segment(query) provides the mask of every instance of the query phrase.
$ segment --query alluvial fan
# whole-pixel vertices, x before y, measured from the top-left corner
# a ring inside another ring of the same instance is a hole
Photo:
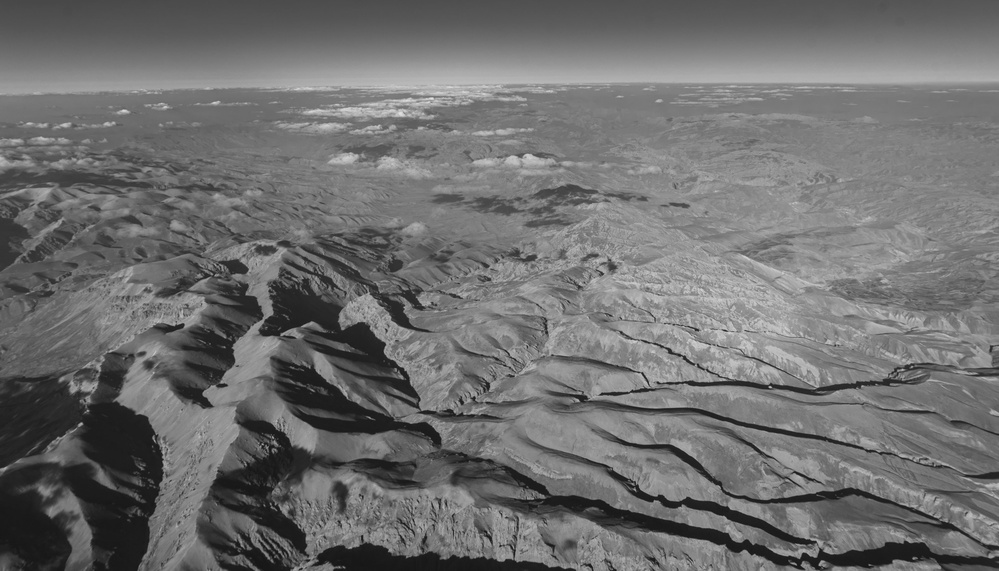
[[[684,86],[548,86],[313,92],[216,89],[205,104],[200,92],[119,95],[114,108],[150,109],[118,118],[103,141],[36,140],[38,127],[0,125],[0,485],[0,569],[588,569],[597,570],[875,567],[970,569],[999,567],[999,185],[995,161],[999,123],[910,116],[888,105],[882,115],[786,114],[771,90],[750,87],[723,112],[654,102],[680,96]],[[921,100],[933,92],[914,88],[828,89],[807,93],[833,103],[852,97]],[[159,123],[151,104],[213,106],[215,122]],[[27,119],[41,125],[47,108],[26,96]]]

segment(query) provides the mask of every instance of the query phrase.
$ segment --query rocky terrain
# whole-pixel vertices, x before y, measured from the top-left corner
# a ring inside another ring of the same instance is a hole
[[[611,86],[282,91],[246,90],[10,97],[0,99],[0,277],[0,569],[589,569],[593,570],[814,568],[981,569],[999,567],[999,124],[995,89]]]

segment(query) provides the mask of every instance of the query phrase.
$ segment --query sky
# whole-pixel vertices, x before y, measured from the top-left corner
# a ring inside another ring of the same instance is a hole
[[[436,0],[324,0],[179,0],[168,2],[105,0],[21,0],[5,2],[0,19],[0,93],[215,87],[488,83],[600,83],[605,82],[694,83],[707,82],[874,83],[999,82],[999,0],[612,0],[506,0],[499,2]]]

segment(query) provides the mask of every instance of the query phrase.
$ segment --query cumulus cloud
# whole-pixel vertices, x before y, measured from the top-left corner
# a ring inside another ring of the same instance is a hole
[[[307,116],[319,116],[358,120],[370,120],[391,118],[402,119],[432,119],[435,115],[428,114],[421,108],[411,108],[403,104],[395,107],[388,102],[377,102],[386,104],[377,106],[373,105],[309,109],[303,110],[298,113]]]
[[[19,158],[13,158],[0,154],[0,172],[15,169],[28,169],[37,165],[30,157],[23,156]]]
[[[408,161],[402,161],[393,157],[381,157],[377,162],[376,169],[380,171],[387,171],[399,173],[409,178],[420,179],[433,177],[433,174],[429,170],[418,166]]]
[[[370,125],[366,127],[350,131],[351,134],[360,135],[375,135],[388,134],[396,131],[397,129],[396,125],[391,125],[384,127],[380,125]]]
[[[632,175],[659,174],[663,173],[662,172],[662,168],[658,166],[648,165],[644,165],[629,169],[627,172]]]
[[[328,160],[327,164],[334,165],[347,165],[357,163],[361,159],[361,155],[354,153],[346,152],[348,153],[341,153],[333,156]]]
[[[58,145],[70,145],[73,143],[69,139],[63,138],[41,137],[35,137],[27,140],[27,144],[36,146],[45,145],[49,146]]]
[[[194,106],[202,106],[225,107],[250,106],[256,105],[256,103],[248,102],[222,102],[221,100],[217,100],[207,103],[195,103]]]
[[[114,112],[115,115],[122,116],[126,116],[131,114],[132,112],[129,110],[124,108]]]
[[[127,224],[115,229],[114,234],[120,238],[133,238],[154,236],[158,234],[158,229],[146,227],[138,224]]]
[[[83,167],[88,168],[104,167],[116,162],[112,160],[101,160],[91,157],[68,157],[47,163],[48,167],[60,170],[64,170]]]
[[[485,158],[474,160],[471,166],[490,168],[502,167],[519,169],[520,168],[535,169],[553,167],[559,165],[555,159],[539,157],[529,153],[522,155],[511,155],[503,159],[497,158]]]
[[[350,128],[350,124],[330,122],[315,123],[313,122],[276,122],[275,127],[284,130],[295,132],[311,134],[329,134],[343,132]]]
[[[503,162],[497,158],[483,158],[472,161],[472,166],[477,167],[497,167]]]
[[[52,127],[53,130],[59,130],[72,129],[76,130],[91,129],[102,129],[120,126],[117,122],[111,121],[93,124],[80,124],[69,122],[59,124]]]
[[[371,91],[378,93],[407,91],[413,95],[409,97],[383,99],[354,105],[332,105],[309,109],[294,109],[289,112],[307,116],[333,117],[358,121],[386,119],[414,119],[429,120],[435,117],[429,110],[440,108],[461,106],[484,101],[507,102],[522,102],[527,100],[522,96],[513,94],[504,88],[493,86],[471,86],[465,87],[443,86],[431,89],[409,90],[402,88],[385,88]],[[532,88],[522,88],[521,91],[536,91]]]
[[[23,139],[19,138],[0,138],[0,147],[6,147],[8,148],[25,146],[27,142]]]
[[[167,121],[169,122],[160,123],[158,127],[169,130],[176,130],[201,127],[203,123],[197,122],[179,122]]]
[[[381,157],[377,162],[377,168],[384,170],[398,170],[404,167],[404,163],[398,159],[391,157]]]
[[[522,176],[537,176],[560,171],[562,167],[577,167],[592,166],[588,163],[568,161],[561,163],[553,158],[541,157],[528,153],[521,155],[511,155],[504,158],[486,158],[474,160],[471,165],[475,168],[513,170]]]
[[[503,161],[504,166],[516,168],[521,168],[534,169],[552,167],[557,165],[557,161],[551,158],[542,158],[529,153],[522,156],[511,155]]]
[[[489,130],[483,130],[470,133],[475,136],[510,136],[515,134],[533,132],[534,128],[501,128],[503,129]]]
[[[25,122],[19,123],[19,127],[26,128],[60,130],[67,130],[72,129],[76,130],[89,129],[99,129],[119,126],[119,124],[113,121],[93,124],[80,124],[71,122],[67,122],[56,124],[45,122]]]
[[[220,206],[226,207],[247,206],[247,202],[241,198],[235,197],[227,197],[219,192],[212,195],[213,201]]]
[[[665,101],[661,98],[655,100],[655,103],[662,103]]]
[[[187,232],[191,230],[191,228],[182,222],[177,220],[172,220],[169,226],[170,230],[175,232],[182,233]]]
[[[428,231],[428,227],[424,223],[420,222],[414,222],[401,229],[400,233],[407,236],[417,236],[426,234]]]
[[[163,102],[159,102],[161,103],[149,104],[143,105],[147,108],[158,111],[167,111],[173,109],[173,107]]]

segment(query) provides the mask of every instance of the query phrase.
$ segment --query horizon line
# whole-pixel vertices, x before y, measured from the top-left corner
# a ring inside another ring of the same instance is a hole
[[[0,92],[1,97],[20,96],[123,94],[188,91],[250,90],[290,91],[294,90],[377,89],[390,89],[462,87],[575,86],[610,85],[658,85],[673,86],[702,85],[748,86],[763,85],[771,86],[776,85],[799,86],[807,85],[826,86],[926,86],[953,85],[999,85],[999,79],[974,80],[872,81],[723,81],[719,80],[703,81],[678,81],[674,82],[652,81],[616,81],[528,82],[463,82],[380,84],[270,85],[207,86],[195,87],[160,87],[54,91],[46,91]]]

